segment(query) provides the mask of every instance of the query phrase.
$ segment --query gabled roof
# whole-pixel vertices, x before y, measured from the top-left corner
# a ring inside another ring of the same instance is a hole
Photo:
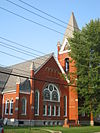
[[[68,40],[68,38],[72,38],[73,37],[73,33],[74,31],[78,31],[79,30],[75,17],[73,11],[69,20],[69,22],[66,29],[63,39],[62,44],[60,51],[62,51],[66,50],[66,46],[68,46],[69,45]]]
[[[42,67],[44,63],[45,64],[53,55],[53,53],[49,54],[48,54],[44,56],[41,56],[37,58],[23,62],[9,67],[12,71],[10,72],[13,74],[17,74],[23,76],[30,77],[30,67],[32,62],[34,62],[34,68],[35,74],[41,67],[41,65]],[[4,92],[6,92],[16,90],[16,83],[17,77],[15,76],[10,75],[3,91]],[[26,78],[20,78],[22,86],[25,86],[23,85],[27,83],[24,82],[27,82],[28,83]],[[28,90],[30,89],[28,88],[27,88]]]
[[[1,93],[5,86],[9,78],[9,75],[11,73],[12,69],[9,69],[5,67],[0,67],[0,72],[4,72],[9,73],[9,74],[0,73],[0,93]]]

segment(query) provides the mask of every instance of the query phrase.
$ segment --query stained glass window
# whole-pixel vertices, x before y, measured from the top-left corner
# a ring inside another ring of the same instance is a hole
[[[57,101],[58,101],[58,93],[55,91],[53,91],[52,94],[52,100]]]

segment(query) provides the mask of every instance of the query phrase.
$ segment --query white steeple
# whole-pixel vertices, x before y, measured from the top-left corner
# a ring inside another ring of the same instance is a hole
[[[66,29],[63,39],[62,43],[62,47],[61,47],[60,51],[63,51],[67,49],[66,47],[69,45],[68,40],[68,38],[72,38],[73,37],[73,33],[74,31],[78,31],[79,30],[75,17],[73,11],[69,20],[69,22]]]

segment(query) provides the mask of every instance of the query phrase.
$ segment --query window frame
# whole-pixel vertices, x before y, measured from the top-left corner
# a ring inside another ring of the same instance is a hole
[[[9,100],[7,99],[5,103],[6,103],[5,106],[5,115],[8,115],[9,113]],[[8,108],[8,114],[7,111],[7,106]],[[8,103],[8,107],[7,105]]]
[[[65,72],[69,72],[69,58],[65,58]],[[66,66],[66,64],[67,64],[67,65]]]
[[[13,115],[13,111],[12,112],[11,113],[11,108],[12,110],[14,109],[11,107],[13,107],[12,103],[13,105],[13,99],[11,99],[10,102],[10,113],[8,114]]]
[[[52,84],[48,84],[48,87],[45,87],[43,90],[43,101],[58,102],[60,102],[60,94],[59,89],[55,86],[57,85]],[[44,93],[47,89],[48,90],[50,94],[50,100],[44,98]],[[53,92],[57,92],[58,96],[58,100],[56,101],[57,100],[52,100],[52,98]],[[53,86],[53,91],[51,91],[49,90],[49,86],[53,85],[51,86]],[[56,89],[57,90],[54,89],[55,87]]]
[[[36,90],[35,93],[37,92],[38,96],[38,104],[37,113],[35,113],[35,106],[34,108],[34,112],[35,116],[38,116],[39,114],[39,97],[40,93],[39,95],[39,90]],[[34,101],[35,103],[35,100]]]
[[[50,112],[49,110],[50,114],[49,112],[48,116],[51,116],[51,105],[49,105],[47,106],[47,110],[48,112],[48,107],[50,107]]]
[[[60,116],[60,106],[57,105],[56,108],[56,116]],[[58,113],[57,110],[57,106],[58,108]]]
[[[23,96],[22,101],[25,100],[25,109],[23,113],[23,101],[22,104],[22,115],[26,115],[27,113],[27,100],[25,96],[24,98]]]
[[[65,101],[64,106],[64,116],[67,116],[67,96],[64,96],[64,103]]]
[[[44,104],[43,107],[43,116],[47,116],[47,105]],[[45,108],[45,114],[44,111],[44,106]]]

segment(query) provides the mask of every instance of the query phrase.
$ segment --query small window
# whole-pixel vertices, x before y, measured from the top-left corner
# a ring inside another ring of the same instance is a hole
[[[7,100],[5,106],[5,114],[8,114],[9,112],[9,100]]]
[[[39,115],[39,91],[36,91],[35,94],[35,115]]]
[[[65,71],[68,72],[69,70],[69,58],[66,58],[65,61]]]
[[[51,107],[52,106],[48,105],[48,116],[51,116]]]
[[[22,114],[26,115],[26,105],[27,103],[26,98],[23,98],[22,101]]]
[[[13,114],[13,100],[11,100],[10,103],[10,114]]]
[[[47,105],[43,105],[43,115],[45,115],[46,117],[47,113]]]
[[[50,94],[49,90],[44,90],[43,94],[44,100],[50,100]]]
[[[52,115],[55,116],[55,106],[53,104],[52,109]]]
[[[51,91],[53,90],[53,86],[51,84],[49,87],[50,92]]]
[[[67,96],[64,96],[64,116],[67,116]]]
[[[58,101],[58,93],[55,91],[53,91],[52,94],[52,100],[57,101]]]
[[[56,115],[59,116],[60,116],[60,106],[56,106]]]

